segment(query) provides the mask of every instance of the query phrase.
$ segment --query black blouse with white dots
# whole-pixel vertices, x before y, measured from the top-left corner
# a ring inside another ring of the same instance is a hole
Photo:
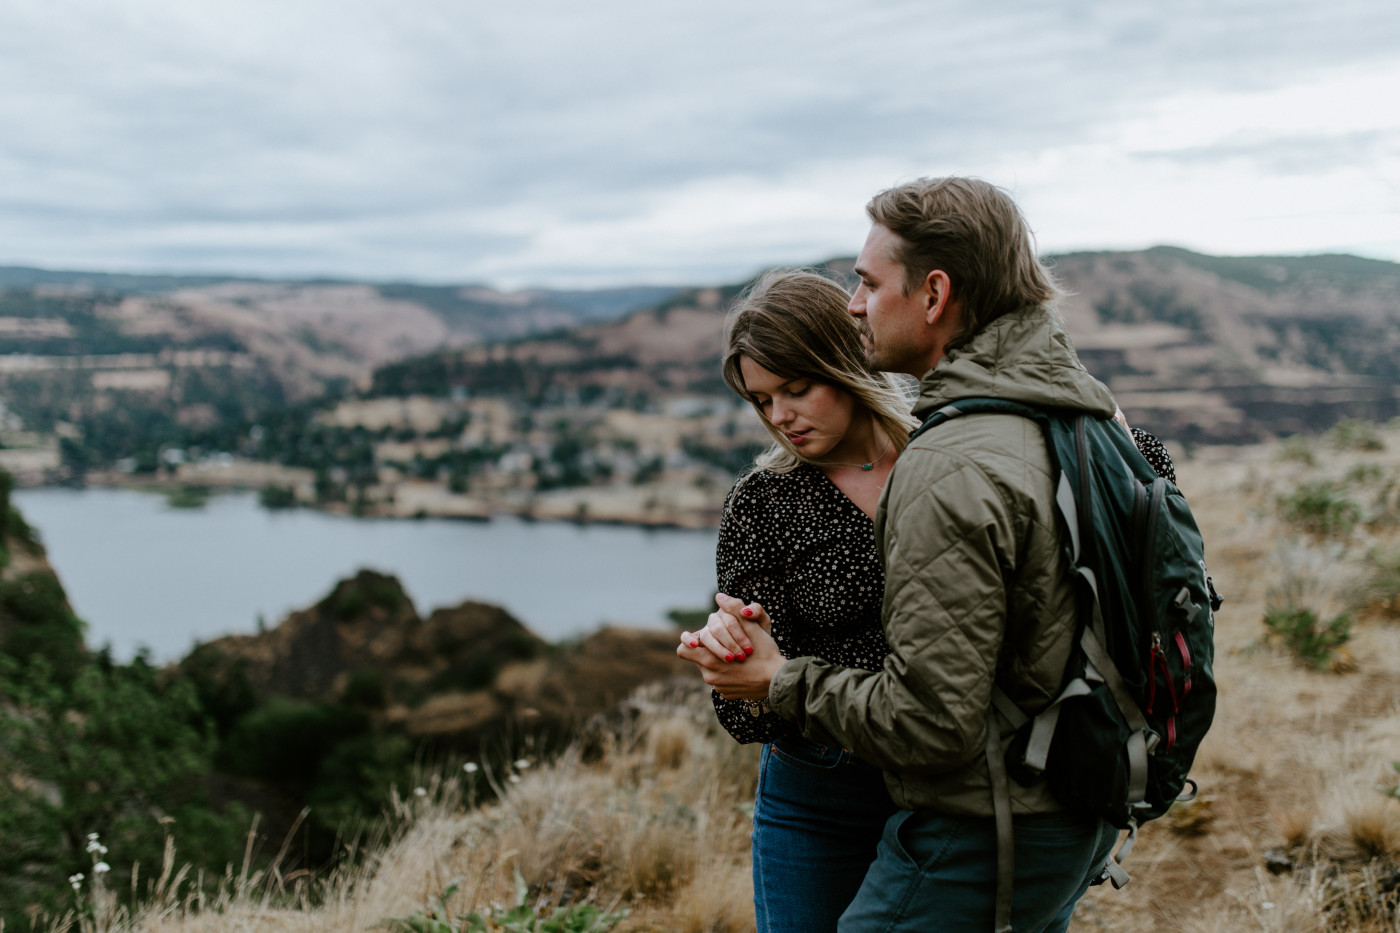
[[[817,468],[805,464],[788,473],[756,472],[738,481],[726,499],[717,544],[717,590],[740,600],[762,604],[771,619],[771,632],[784,658],[815,656],[845,667],[879,670],[888,651],[881,624],[884,577],[875,546],[873,522]],[[719,722],[740,743],[769,742],[794,731],[794,725],[756,702],[726,699],[711,691]],[[1173,464],[1167,451],[1153,435],[1133,428],[1134,441],[1158,474],[1175,483]]]
[[[737,482],[726,501],[717,544],[718,590],[735,598],[763,605],[771,620],[771,632],[784,657],[816,656],[846,667],[880,670],[888,650],[880,625],[884,578],[876,555],[873,522],[817,468],[805,464],[786,474],[758,471]],[[794,729],[791,723],[756,703],[723,699],[716,691],[712,696],[721,725],[739,742],[770,742]]]

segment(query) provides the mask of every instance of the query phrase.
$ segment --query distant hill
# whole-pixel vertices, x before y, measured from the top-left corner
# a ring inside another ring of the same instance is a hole
[[[455,390],[514,396],[536,400],[579,391],[587,395],[604,391],[661,395],[729,393],[718,373],[725,313],[749,282],[675,290],[665,301],[623,317],[502,342],[439,352],[390,364],[375,371],[369,395],[394,396],[414,394],[445,395]],[[836,258],[812,267],[851,286],[853,258]]]
[[[663,302],[678,290],[672,286],[645,286],[590,290],[529,289],[508,293],[477,285],[446,286],[325,280],[292,281],[218,276],[139,275],[0,267],[0,345],[7,352],[52,355],[113,353],[106,345],[86,346],[81,338],[58,347],[41,341],[82,305],[110,321],[107,331],[144,337],[146,344],[200,346],[216,334],[222,345],[236,344],[249,351],[253,363],[267,363],[292,396],[318,394],[326,379],[364,377],[372,366],[441,348],[517,338],[538,332],[620,317],[634,310]],[[27,319],[32,326],[17,325],[14,319]]]
[[[1076,253],[1053,257],[1053,269],[1071,295],[1063,307],[1067,324],[1085,365],[1108,382],[1128,415],[1169,437],[1187,441],[1241,441],[1324,428],[1345,416],[1387,419],[1400,412],[1400,264],[1342,255],[1295,257],[1214,257],[1176,248],[1162,247],[1134,253]]]
[[[1069,295],[1062,306],[1066,323],[1085,364],[1112,387],[1129,417],[1166,437],[1185,442],[1237,442],[1324,428],[1345,416],[1388,419],[1400,412],[1400,264],[1345,256],[1271,257],[1215,257],[1168,246],[1135,252],[1083,252],[1047,257]],[[679,291],[663,304],[620,319],[496,344],[442,352],[390,364],[375,371],[372,395],[446,394],[454,388],[539,399],[564,392],[708,393],[724,391],[716,373],[724,311],[743,284]],[[849,284],[850,259],[834,259],[821,267]]]
[[[133,456],[147,463],[160,444],[184,445],[194,431],[203,443],[227,450],[237,444],[229,432],[368,380],[375,366],[441,349],[511,339],[617,317],[668,299],[677,289],[657,286],[581,291],[537,289],[506,293],[478,286],[436,286],[328,281],[293,282],[221,277],[145,276],[0,267],[0,448],[33,448],[36,452],[6,464],[30,481],[53,473],[60,455],[70,473]]]
[[[258,454],[249,426],[278,422],[291,407],[363,396],[507,397],[522,415],[550,405],[552,423],[571,417],[571,403],[670,411],[672,401],[692,396],[728,397],[717,371],[724,314],[745,282],[694,288],[640,287],[593,291],[529,290],[508,293],[475,286],[270,281],[213,277],[138,276],[0,268],[0,445],[27,483],[130,461],[149,471],[166,447]],[[1161,246],[1138,252],[1082,252],[1048,257],[1069,294],[1062,309],[1084,364],[1110,385],[1131,420],[1180,443],[1240,442],[1325,428],[1344,416],[1385,420],[1400,414],[1400,265],[1350,256],[1222,257]],[[821,264],[827,273],[850,284],[851,258]],[[523,436],[499,443],[543,445]],[[301,445],[300,429],[280,432]],[[310,425],[310,413],[284,416]]]

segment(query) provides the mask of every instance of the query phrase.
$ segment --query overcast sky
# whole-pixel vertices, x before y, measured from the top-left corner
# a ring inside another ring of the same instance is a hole
[[[774,263],[803,263],[857,251],[867,226],[862,205],[878,189],[925,174],[974,174],[1009,188],[1022,204],[1045,251],[1175,245],[1221,254],[1348,252],[1400,261],[1400,4],[1392,0],[1202,0],[1142,2],[927,0],[912,2],[702,0],[556,2],[447,0],[189,0],[5,0],[0,6],[0,264],[119,271],[200,272],[554,285],[727,282]]]

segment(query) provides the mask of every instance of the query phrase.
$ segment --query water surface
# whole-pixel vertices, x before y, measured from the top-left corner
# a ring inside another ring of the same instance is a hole
[[[497,518],[490,522],[350,518],[305,510],[268,513],[251,492],[214,496],[203,509],[173,509],[162,496],[125,489],[18,489],[12,497],[31,525],[37,527],[76,612],[89,624],[88,645],[111,644],[117,657],[127,660],[143,645],[162,661],[181,657],[193,644],[222,634],[256,631],[260,618],[270,627],[292,610],[315,604],[340,579],[368,567],[398,576],[421,614],[473,598],[502,605],[538,634],[551,641],[592,630],[605,623],[662,628],[667,609],[708,604],[714,585],[714,531],[662,530]]]

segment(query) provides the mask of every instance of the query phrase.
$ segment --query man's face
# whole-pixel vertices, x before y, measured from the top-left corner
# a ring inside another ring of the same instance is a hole
[[[920,378],[930,366],[929,303],[927,289],[917,287],[905,294],[905,270],[895,257],[900,238],[882,225],[872,226],[854,267],[860,281],[847,309],[860,322],[867,361],[872,368],[885,371],[907,373]]]

